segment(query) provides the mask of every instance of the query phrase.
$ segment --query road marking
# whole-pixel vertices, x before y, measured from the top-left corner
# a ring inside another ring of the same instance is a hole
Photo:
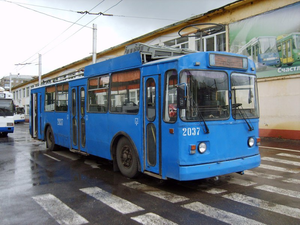
[[[113,209],[118,211],[123,214],[126,214],[144,210],[144,209],[126,200],[107,192],[103,190],[98,187],[89,187],[91,188],[87,188],[79,189],[83,192],[95,198]]]
[[[291,178],[289,178],[285,180],[282,180],[283,182],[296,184],[300,184],[300,180]]]
[[[300,162],[298,162],[287,160],[280,159],[269,157],[263,157],[260,159],[267,161],[269,161],[279,163],[291,165],[296,166],[300,166]]]
[[[277,204],[267,201],[258,199],[240,194],[236,193],[230,193],[232,194],[228,194],[221,196],[223,197],[239,203],[245,204],[259,208],[273,212],[287,216],[292,217],[299,219],[300,219],[300,209]]]
[[[79,154],[75,154],[67,151],[53,151],[53,153],[69,159],[73,161],[78,160],[81,156]]]
[[[221,194],[227,192],[227,190],[216,188],[212,188],[208,190],[201,190],[201,191],[211,194]]]
[[[278,179],[283,178],[282,176],[269,174],[262,173],[254,171],[253,171],[248,170],[244,171],[245,175],[255,176],[258,177],[266,179]]]
[[[282,172],[295,173],[299,173],[300,171],[298,171],[294,170],[281,167],[273,166],[264,164],[260,164],[259,168],[261,168],[277,171]]]
[[[93,168],[99,168],[99,166],[95,161],[91,160],[85,160],[84,163],[92,167]]]
[[[281,156],[290,157],[300,159],[300,156],[298,155],[289,154],[285,153],[280,153],[275,155]],[[300,151],[299,150],[299,152],[300,152]]]
[[[60,160],[51,156],[47,154],[43,154],[46,156],[56,161],[60,161]]]
[[[85,224],[89,222],[84,218],[78,214],[66,205],[53,195],[49,194],[44,194],[46,195],[41,195],[32,197],[37,203],[55,219],[59,224],[64,225],[74,225]]]
[[[257,184],[254,182],[245,180],[234,178],[233,179],[228,181],[228,183],[235,184],[243,186],[251,186]]]
[[[160,225],[174,225],[178,224],[159,216],[153,213],[148,213],[146,214],[134,217],[132,217],[130,218],[142,224],[147,225],[159,224]]]
[[[185,208],[204,215],[218,220],[226,223],[233,224],[259,224],[264,224],[257,221],[243,217],[244,216],[237,215],[230,212],[225,211],[203,204],[199,202],[195,202],[187,204],[181,206]]]
[[[127,183],[123,183],[124,186],[140,191],[142,191],[152,196],[165,200],[169,202],[174,203],[180,202],[188,200],[188,198],[178,195],[168,192],[162,190],[149,186],[145,185],[135,181]]]
[[[278,150],[287,151],[298,152],[298,154],[300,150],[296,150],[283,148],[279,148],[264,146],[260,146],[260,148],[265,148],[273,150]]]
[[[300,198],[300,192],[284,189],[271,186],[267,185],[263,185],[255,187],[257,189],[269,192],[276,193],[278,194],[287,196],[295,198]]]

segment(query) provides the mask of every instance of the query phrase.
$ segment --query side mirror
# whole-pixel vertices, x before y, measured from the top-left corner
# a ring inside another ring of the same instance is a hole
[[[186,83],[181,83],[183,84],[179,84],[177,88],[177,107],[180,109],[186,109],[187,105],[186,88],[187,90],[186,86],[187,87]]]

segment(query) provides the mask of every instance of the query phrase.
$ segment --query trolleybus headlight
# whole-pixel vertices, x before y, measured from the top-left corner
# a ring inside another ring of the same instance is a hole
[[[199,144],[198,149],[201,154],[205,152],[207,148],[207,147],[206,143],[203,142]]]
[[[253,147],[255,143],[255,142],[254,138],[250,137],[248,140],[248,145],[249,147]]]
[[[7,123],[7,126],[13,126],[13,123]]]

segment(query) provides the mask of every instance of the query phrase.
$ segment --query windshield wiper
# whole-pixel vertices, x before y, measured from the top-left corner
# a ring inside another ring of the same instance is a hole
[[[210,132],[205,120],[199,108],[197,106],[197,116],[198,114],[201,119],[202,119],[205,129],[204,133],[207,134]]]
[[[240,103],[234,103],[236,104],[232,104],[232,108],[233,107],[239,110],[240,115],[245,121],[248,126],[249,129],[247,130],[252,131],[254,130],[254,128],[252,124],[250,126],[251,121],[249,119],[245,113],[244,115],[244,111],[243,113],[244,109],[242,107],[242,104]],[[240,109],[242,108],[242,110]]]
[[[200,110],[200,109],[194,100],[193,99],[194,104],[196,107],[197,111],[197,115],[203,122],[205,129],[203,129],[204,133],[207,134],[210,132],[205,120]],[[200,125],[202,126],[201,122]]]

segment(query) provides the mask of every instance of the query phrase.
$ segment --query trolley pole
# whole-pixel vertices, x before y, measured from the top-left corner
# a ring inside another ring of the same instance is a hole
[[[92,61],[93,59],[93,64],[97,63],[96,62],[97,46],[97,25],[95,24],[93,24],[93,50],[92,52],[93,56]]]

